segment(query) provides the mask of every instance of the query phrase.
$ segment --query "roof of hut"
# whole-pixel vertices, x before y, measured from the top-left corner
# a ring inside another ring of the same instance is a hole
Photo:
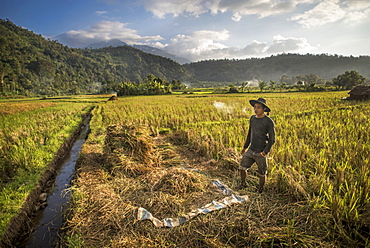
[[[359,85],[357,86],[351,90],[348,94],[353,95],[370,95],[370,86],[367,86]]]
[[[114,95],[112,96],[108,99],[109,100],[107,101],[118,100],[117,96]]]

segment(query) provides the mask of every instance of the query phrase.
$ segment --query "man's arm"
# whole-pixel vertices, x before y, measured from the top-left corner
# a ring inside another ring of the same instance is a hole
[[[248,134],[242,150],[241,153],[242,154],[244,154],[250,143],[251,137],[250,138],[251,134],[251,129],[249,126]]]
[[[275,132],[274,123],[271,119],[271,121],[268,128],[268,143],[267,143],[265,148],[263,152],[265,156],[266,155],[270,152],[270,151],[272,147],[275,142]]]

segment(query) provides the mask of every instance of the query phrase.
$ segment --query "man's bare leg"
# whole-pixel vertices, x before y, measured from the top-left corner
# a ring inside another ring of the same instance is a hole
[[[263,189],[266,179],[266,175],[261,175],[263,176],[260,176],[259,184],[259,188],[257,189],[259,193],[262,193]]]
[[[246,170],[240,170],[241,182],[239,186],[237,186],[237,189],[241,189],[246,187]]]

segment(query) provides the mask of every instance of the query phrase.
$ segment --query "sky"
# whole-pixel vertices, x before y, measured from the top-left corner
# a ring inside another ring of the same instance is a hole
[[[283,53],[314,54],[324,54],[350,56],[370,55],[370,0],[210,0],[0,0],[0,19],[10,19],[14,24],[71,47],[86,47],[91,44],[112,39],[118,39],[130,45],[136,44],[147,45],[162,49],[169,53],[194,61],[214,59],[241,59],[272,56]]]

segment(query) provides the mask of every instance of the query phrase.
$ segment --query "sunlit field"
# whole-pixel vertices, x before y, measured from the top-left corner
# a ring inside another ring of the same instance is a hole
[[[359,246],[369,246],[370,205],[369,200],[370,185],[369,174],[370,136],[370,104],[366,102],[340,100],[348,92],[329,92],[325,93],[286,93],[203,95],[181,95],[122,97],[117,101],[96,104],[91,122],[91,133],[83,149],[78,172],[74,184],[73,204],[66,225],[64,245],[74,247],[117,247],[148,246],[185,247],[298,246],[302,247]],[[270,117],[275,121],[277,137],[269,158],[268,179],[265,192],[261,194],[253,193],[258,180],[253,166],[248,174],[247,189],[238,193],[250,195],[249,202],[200,216],[178,227],[168,229],[155,227],[150,221],[138,221],[135,214],[138,207],[143,207],[159,218],[180,216],[211,201],[223,198],[210,186],[210,179],[219,179],[233,189],[239,183],[238,166],[241,148],[244,143],[252,110],[248,100],[265,97],[271,110]]]

